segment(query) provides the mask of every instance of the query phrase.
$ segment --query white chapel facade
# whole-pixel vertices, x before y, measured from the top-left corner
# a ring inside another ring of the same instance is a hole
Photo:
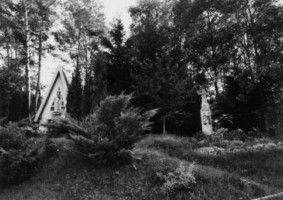
[[[50,122],[53,120],[60,118],[65,118],[66,116],[66,110],[68,86],[69,84],[67,77],[62,67],[60,66],[59,66],[56,71],[52,80],[45,95],[39,108],[36,114],[34,121],[43,124]]]

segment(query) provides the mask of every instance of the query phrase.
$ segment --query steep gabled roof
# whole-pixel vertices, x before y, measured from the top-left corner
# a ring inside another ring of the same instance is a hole
[[[36,114],[34,121],[34,122],[38,122],[38,121],[44,110],[50,97],[56,83],[60,76],[63,84],[63,89],[66,94],[67,94],[69,83],[69,82],[65,73],[62,66],[58,66],[58,67],[54,75],[51,83],[50,84],[46,94],[44,97],[39,109]]]

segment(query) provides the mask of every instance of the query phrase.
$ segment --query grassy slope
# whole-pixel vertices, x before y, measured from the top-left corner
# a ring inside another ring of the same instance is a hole
[[[135,150],[136,161],[132,164],[124,166],[98,167],[87,166],[77,161],[73,162],[67,159],[57,159],[45,165],[31,180],[20,185],[5,190],[0,192],[0,200],[53,200],[58,199],[67,200],[83,200],[100,199],[104,200],[125,199],[167,199],[166,195],[161,192],[162,182],[157,178],[156,173],[173,171],[178,167],[180,163],[187,165],[194,163],[194,169],[197,183],[192,188],[190,192],[180,192],[175,196],[170,197],[173,199],[182,199],[223,200],[248,199],[262,196],[278,192],[283,190],[283,150],[263,150],[255,152],[246,152],[229,154],[213,155],[201,153],[196,150],[204,144],[185,138],[170,136],[150,136],[137,144]]]

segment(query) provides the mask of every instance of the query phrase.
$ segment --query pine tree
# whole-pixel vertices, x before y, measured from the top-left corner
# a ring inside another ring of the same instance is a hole
[[[76,119],[80,119],[82,115],[82,82],[80,69],[77,65],[76,68],[74,72],[72,77],[72,81],[70,85],[68,90],[67,101],[67,111],[70,115],[72,117]]]
[[[89,74],[90,75],[86,76],[83,92],[83,116],[87,116],[92,110],[92,101],[93,85],[93,77]]]
[[[102,45],[108,50],[104,54],[106,55],[107,75],[107,90],[110,95],[117,95],[123,92],[127,93],[131,93],[131,87],[133,83],[130,72],[130,66],[129,61],[127,56],[128,52],[124,41],[125,39],[125,34],[124,27],[121,20],[119,18],[113,25],[112,30],[109,32],[110,38],[103,38]]]
[[[180,36],[178,34],[178,29],[175,29],[174,20],[167,10],[173,10],[174,2],[157,0],[153,1],[143,0],[135,7],[131,7],[130,12],[133,20],[131,37],[127,40],[127,51],[129,52],[131,67],[131,75],[134,82],[133,86],[135,97],[133,100],[133,105],[147,109],[159,108],[160,110],[153,120],[155,121],[154,128],[154,132],[173,132],[179,134],[191,134],[199,130],[200,126],[199,107],[199,102],[194,98],[197,97],[187,65],[181,46]],[[199,126],[187,126],[187,124],[196,124]],[[189,106],[187,102],[191,102]]]
[[[93,56],[92,61],[92,65],[94,76],[94,82],[93,86],[94,86],[93,90],[92,103],[92,110],[94,110],[106,96],[107,92],[107,87],[106,89],[107,84],[107,80],[106,78],[107,72],[106,70],[105,59],[101,53],[96,54],[98,55]]]

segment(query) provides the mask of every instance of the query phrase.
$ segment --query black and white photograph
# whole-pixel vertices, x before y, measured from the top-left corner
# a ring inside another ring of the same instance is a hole
[[[283,0],[0,0],[0,200],[283,200]]]

